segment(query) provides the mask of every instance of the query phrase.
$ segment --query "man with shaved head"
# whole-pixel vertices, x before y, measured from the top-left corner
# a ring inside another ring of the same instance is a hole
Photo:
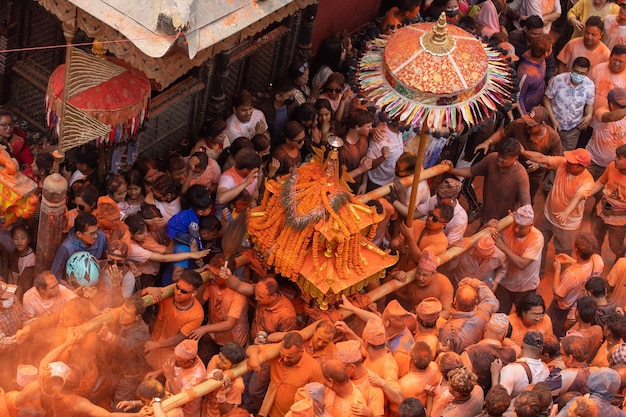
[[[322,364],[322,370],[327,388],[324,400],[326,411],[333,416],[358,416],[373,415],[371,410],[367,407],[365,399],[363,395],[350,379],[345,364],[336,359],[330,359]]]
[[[336,330],[334,324],[328,320],[321,320],[316,326],[315,330],[312,337],[309,340],[305,341],[305,350],[308,354],[322,364],[326,360],[337,356],[337,349],[333,341],[336,336]]]
[[[444,346],[449,344],[450,349],[459,354],[464,351],[466,347],[476,343],[482,339],[484,329],[492,314],[496,312],[499,307],[499,303],[493,293],[486,284],[475,278],[464,278],[459,284],[454,300],[449,321],[440,329],[439,340]]]

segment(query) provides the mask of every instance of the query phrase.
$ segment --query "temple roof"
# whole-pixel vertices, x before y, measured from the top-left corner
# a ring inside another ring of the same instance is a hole
[[[315,0],[147,0],[138,1],[118,0],[69,0],[69,2],[120,32],[144,53],[153,58],[159,58],[166,54],[173,44],[182,39],[187,48],[189,57],[194,58],[198,52],[227,39],[255,23],[270,17],[273,23],[272,14],[294,3],[299,3],[297,8],[305,7],[309,4],[315,3]]]
[[[168,86],[194,66],[198,66],[216,54],[230,49],[267,28],[271,24],[281,21],[299,10],[315,3],[319,0],[87,0],[36,0],[45,8],[57,17],[66,26],[80,28],[86,35],[103,43],[107,49],[119,58],[142,70],[151,79],[157,81],[159,91]]]

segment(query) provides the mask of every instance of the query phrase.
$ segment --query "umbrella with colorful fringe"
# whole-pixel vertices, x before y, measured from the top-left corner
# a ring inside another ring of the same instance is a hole
[[[357,78],[361,89],[391,117],[413,126],[433,128],[456,127],[462,122],[469,126],[477,125],[488,115],[500,109],[513,92],[513,71],[500,53],[459,27],[448,26],[443,13],[436,23],[419,23],[403,27],[390,35],[378,38],[370,42],[368,49],[359,61]]]

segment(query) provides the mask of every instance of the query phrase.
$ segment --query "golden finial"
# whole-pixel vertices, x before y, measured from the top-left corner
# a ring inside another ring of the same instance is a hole
[[[431,32],[425,33],[420,39],[420,43],[423,49],[432,54],[438,56],[448,55],[453,51],[456,45],[456,40],[448,35],[446,16],[445,12],[442,12]]]
[[[96,39],[95,39],[91,50],[94,55],[100,58],[104,58],[106,56],[107,50],[102,42]]]

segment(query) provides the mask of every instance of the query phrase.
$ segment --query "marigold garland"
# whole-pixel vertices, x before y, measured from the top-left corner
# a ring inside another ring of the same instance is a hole
[[[255,245],[267,257],[267,264],[274,267],[277,272],[297,282],[301,268],[310,249],[315,269],[319,274],[316,280],[346,279],[352,275],[364,273],[364,258],[361,254],[362,228],[370,226],[367,238],[375,234],[376,226],[368,219],[373,219],[374,209],[356,202],[339,182],[334,167],[313,161],[305,164],[294,170],[290,176],[275,180],[269,180],[260,207],[256,208],[257,216],[250,216],[248,223],[249,233]],[[320,252],[326,257],[331,256],[326,262],[334,261],[334,268],[328,267],[323,274]],[[355,208],[370,216],[364,219],[356,213]]]

